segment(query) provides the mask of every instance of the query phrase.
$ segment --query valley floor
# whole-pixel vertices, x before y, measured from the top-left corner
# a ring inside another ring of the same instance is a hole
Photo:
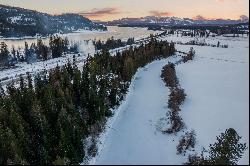
[[[167,108],[167,102],[169,91],[165,86],[160,77],[162,67],[170,61],[174,61],[179,58],[172,58],[154,62],[139,70],[135,76],[130,89],[129,95],[127,98],[126,103],[119,112],[113,124],[106,135],[106,140],[102,146],[100,154],[92,164],[182,164],[184,161],[181,156],[177,156],[175,152],[177,143],[175,136],[170,136],[162,134],[161,132],[156,130],[157,121],[161,118],[166,116]]]
[[[176,155],[176,146],[183,132],[195,129],[197,140],[195,149],[199,154],[203,147],[208,148],[209,144],[213,144],[217,136],[228,128],[234,128],[242,138],[242,142],[246,142],[248,148],[239,162],[239,164],[249,164],[249,42],[249,38],[242,38],[210,37],[205,39],[207,43],[216,44],[219,40],[221,44],[227,44],[229,48],[221,48],[205,46],[180,45],[176,43],[176,50],[184,52],[188,52],[190,47],[194,47],[196,54],[194,60],[176,66],[176,71],[182,88],[184,88],[187,95],[186,99],[181,109],[181,116],[186,126],[184,130],[175,135],[165,135],[156,129],[160,119],[166,117],[168,100],[169,90],[164,84],[160,77],[162,67],[170,61],[177,61],[179,57],[172,57],[167,59],[155,61],[144,68],[139,69],[134,78],[131,84],[129,92],[119,108],[115,111],[114,117],[110,118],[107,124],[107,130],[101,136],[98,144],[99,150],[99,154],[94,158],[90,160],[89,164],[182,164],[186,161],[187,156]],[[68,59],[72,59],[73,55],[69,55],[56,59],[52,59],[45,62],[38,62],[34,64],[21,64],[17,68],[6,70],[0,72],[0,79],[3,85],[9,83],[12,79],[16,79],[22,74],[29,72],[34,74],[46,69],[50,69],[67,63]],[[190,37],[178,37],[174,35],[161,38],[164,40],[179,42],[177,41],[187,42],[195,39]],[[90,45],[82,44],[82,51],[86,54],[94,54],[94,48]],[[84,55],[77,58],[79,69],[83,65],[85,57]]]
[[[249,164],[249,45],[248,41],[238,40],[240,41],[230,41],[229,48],[225,49],[225,48],[199,47],[199,46],[194,47],[196,52],[196,56],[194,60],[184,64],[178,65],[176,68],[177,75],[180,81],[182,88],[184,88],[188,96],[182,108],[181,116],[188,129],[194,129],[196,133],[198,141],[196,145],[196,150],[201,153],[202,147],[208,148],[209,144],[213,144],[216,140],[216,136],[223,132],[229,128],[234,128],[240,136],[242,136],[241,142],[246,142],[248,147],[239,163],[240,164]],[[191,46],[177,46],[177,49],[183,51],[188,51]]]
[[[216,141],[216,136],[223,132],[229,128],[234,128],[242,138],[241,142],[246,142],[248,148],[241,159],[238,164],[249,164],[249,44],[248,39],[243,38],[239,39],[233,38],[215,38],[215,40],[210,38],[206,40],[211,43],[219,42],[228,44],[230,48],[218,48],[203,46],[175,45],[178,51],[188,52],[190,47],[194,47],[196,54],[195,59],[184,64],[177,65],[176,70],[180,83],[181,87],[185,89],[187,96],[186,100],[181,109],[181,116],[187,128],[175,135],[165,135],[157,130],[157,124],[160,118],[166,117],[169,90],[164,84],[160,77],[161,69],[170,59],[156,61],[139,70],[135,76],[130,87],[130,91],[126,99],[116,112],[113,123],[109,123],[109,129],[102,135],[100,144],[99,155],[92,160],[89,164],[182,164],[186,161],[187,156],[176,155],[176,146],[183,132],[195,129],[197,141],[195,149],[199,154],[204,146],[207,150],[209,145]],[[172,36],[170,39],[174,41],[183,39]],[[174,57],[172,61],[177,60]]]

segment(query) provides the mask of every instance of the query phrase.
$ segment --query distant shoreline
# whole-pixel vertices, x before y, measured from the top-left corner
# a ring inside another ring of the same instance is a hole
[[[53,35],[60,35],[75,34],[87,34],[102,33],[106,33],[109,31],[107,30],[108,31],[101,30],[103,31],[97,30],[86,30],[81,29],[67,33],[58,33],[50,34],[46,36],[38,35],[34,36],[30,36],[14,37],[4,37],[0,36],[0,40],[18,40],[33,39],[45,39]]]

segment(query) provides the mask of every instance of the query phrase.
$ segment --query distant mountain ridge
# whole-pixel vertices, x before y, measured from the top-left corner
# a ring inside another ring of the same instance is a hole
[[[186,26],[191,25],[189,26],[198,25],[230,25],[242,23],[245,23],[249,21],[248,19],[246,20],[241,20],[221,19],[207,20],[203,19],[197,20],[188,18],[168,17],[162,17],[150,16],[146,16],[148,17],[134,18],[122,18],[122,19],[105,22],[105,25],[153,25],[172,26]]]
[[[56,33],[67,33],[75,31],[80,29],[97,30],[107,30],[106,27],[97,23],[94,23],[90,20],[80,15],[70,13],[58,15],[52,15],[22,8],[8,6],[0,4],[0,36],[7,37],[35,36],[36,35],[46,35]]]

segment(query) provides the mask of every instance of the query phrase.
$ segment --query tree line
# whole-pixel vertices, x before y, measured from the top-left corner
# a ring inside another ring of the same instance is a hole
[[[171,125],[169,128],[161,132],[170,134],[179,132],[184,126],[184,124],[182,121],[181,117],[179,116],[179,112],[181,111],[180,107],[183,103],[186,97],[185,90],[180,87],[178,77],[177,79],[175,68],[175,64],[171,63],[168,63],[168,64],[164,66],[162,70],[161,77],[165,83],[166,86],[170,88],[170,91],[168,103],[168,107],[170,110],[168,113],[168,117],[170,121]]]
[[[20,81],[18,85],[13,84],[8,86],[6,92],[0,87],[0,164],[80,164],[86,156],[93,154],[96,150],[94,144],[89,147],[83,141],[90,136],[93,138],[101,132],[108,117],[112,116],[111,108],[117,107],[127,91],[132,78],[139,67],[142,67],[156,59],[168,57],[172,55],[175,51],[174,44],[163,41],[158,41],[152,38],[148,44],[142,44],[136,48],[131,48],[122,52],[117,52],[115,57],[110,55],[108,49],[104,49],[93,57],[88,56],[83,67],[79,70],[74,57],[73,64],[69,62],[66,66],[56,68],[39,74],[33,78],[28,74],[26,79],[20,77]],[[95,144],[95,138],[91,141]]]
[[[175,66],[179,64],[180,63],[185,63],[189,61],[194,59],[195,54],[195,50],[191,47],[189,52],[184,56],[182,56],[181,60],[177,62],[176,63],[176,64],[170,62],[163,67],[161,73],[161,77],[167,87],[169,87],[170,91],[168,102],[168,107],[170,110],[167,114],[168,118],[170,121],[171,126],[167,129],[161,132],[171,134],[176,133],[183,129],[184,125],[184,124],[181,117],[179,116],[179,112],[181,111],[180,107],[183,103],[185,100],[187,95],[186,95],[185,91],[180,85],[179,80],[176,73]],[[185,139],[182,140],[185,142]]]
[[[24,48],[23,52],[20,48],[16,49],[13,45],[10,51],[8,47],[5,42],[1,42],[0,45],[0,67],[5,67],[12,66],[19,62],[23,62],[32,63],[37,61],[40,60],[44,61],[53,58],[57,58],[63,56],[64,53],[78,53],[78,45],[75,43],[70,44],[69,40],[67,38],[63,38],[59,36],[55,35],[49,37],[49,43],[48,47],[42,40],[43,39],[37,39],[37,43],[32,43],[29,45],[26,41],[24,44]]]
[[[128,38],[126,42],[124,42],[120,39],[114,39],[114,37],[112,37],[108,39],[106,40],[108,41],[104,42],[100,40],[96,41],[93,41],[93,43],[95,47],[96,50],[109,49],[114,49],[119,47],[123,47],[127,45],[131,45],[135,43],[134,38]]]
[[[191,45],[204,46],[217,47],[224,48],[228,48],[228,44],[221,44],[218,40],[217,44],[214,44],[206,43],[205,40],[200,42],[195,40],[191,40],[187,42],[183,42],[179,41],[175,43],[177,44],[184,45]]]
[[[238,37],[241,35],[242,37],[245,33],[248,37],[249,35],[248,28],[249,30],[248,24],[250,23],[239,23],[241,24],[229,25],[212,25],[214,26],[208,25],[202,25],[204,26],[196,25],[177,26],[173,26],[169,28],[170,34],[180,34],[181,36],[200,37],[207,37],[211,36],[214,37],[218,35],[221,36],[219,35],[233,34],[233,37]],[[182,30],[189,30],[187,31],[183,31],[182,33]]]

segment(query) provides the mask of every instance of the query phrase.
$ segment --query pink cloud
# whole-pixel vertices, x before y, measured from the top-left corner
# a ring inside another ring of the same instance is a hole
[[[89,11],[85,11],[77,13],[85,17],[90,18],[102,17],[108,15],[115,15],[121,13],[118,9],[119,8],[115,8],[114,7],[110,8],[103,8],[99,9],[95,8]]]
[[[160,11],[156,11],[154,10],[149,12],[150,14],[151,15],[159,17],[164,16],[170,16],[173,14],[171,12],[167,12],[167,11],[164,12]]]

